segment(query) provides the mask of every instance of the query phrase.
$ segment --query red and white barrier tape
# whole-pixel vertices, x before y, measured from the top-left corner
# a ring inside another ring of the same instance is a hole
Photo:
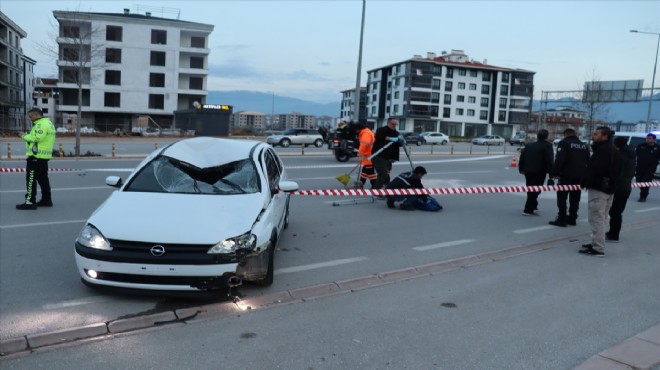
[[[532,191],[536,192],[551,191],[575,191],[583,189],[578,185],[556,185],[552,186],[495,186],[479,187],[457,188],[435,188],[413,189],[331,189],[301,190],[290,193],[294,195],[327,196],[376,196],[399,195],[422,195],[471,194],[500,193],[504,193],[527,192]],[[632,187],[656,187],[660,186],[660,182],[641,182],[631,184]]]
[[[26,172],[26,168],[0,168],[0,173],[17,173]],[[83,171],[85,170],[77,169],[71,169],[53,168],[49,168],[49,172],[70,172]]]

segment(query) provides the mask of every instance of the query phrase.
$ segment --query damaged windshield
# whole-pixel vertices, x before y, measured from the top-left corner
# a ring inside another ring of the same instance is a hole
[[[253,162],[249,158],[209,168],[200,168],[167,156],[159,156],[144,167],[130,182],[126,187],[124,191],[157,192],[201,194],[246,194],[260,192],[259,175]]]

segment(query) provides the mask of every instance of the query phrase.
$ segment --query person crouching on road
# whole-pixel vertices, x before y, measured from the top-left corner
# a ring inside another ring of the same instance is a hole
[[[367,180],[369,180],[372,189],[374,189],[377,177],[372,162],[369,158],[372,154],[372,151],[375,139],[375,135],[371,129],[367,127],[365,120],[360,120],[355,126],[358,136],[359,146],[358,151],[361,167],[360,179],[363,189]]]
[[[424,187],[421,181],[422,177],[428,173],[424,167],[418,166],[411,172],[405,172],[400,174],[396,177],[388,184],[387,189],[423,189]],[[420,195],[412,194],[410,195],[387,195],[387,204],[388,208],[395,208],[394,201],[401,201],[399,208],[403,210],[416,210],[417,199],[421,197],[427,197],[427,195]]]
[[[519,173],[525,176],[526,186],[540,186],[544,184],[546,174],[549,174],[552,169],[553,163],[553,145],[547,141],[549,133],[546,129],[540,129],[537,134],[537,141],[535,142],[526,144],[520,158],[519,165]],[[522,214],[526,216],[532,216],[537,214],[538,204],[537,200],[540,192],[528,191],[525,206]]]
[[[48,175],[48,162],[51,158],[56,136],[56,132],[52,123],[47,117],[43,117],[43,112],[37,108],[33,108],[28,113],[29,118],[33,121],[33,126],[30,132],[21,137],[26,145],[26,189],[25,202],[21,204],[16,205],[16,209],[23,210],[33,210],[39,207],[52,207],[51,190]],[[39,185],[42,197],[40,201],[36,202],[37,183]]]

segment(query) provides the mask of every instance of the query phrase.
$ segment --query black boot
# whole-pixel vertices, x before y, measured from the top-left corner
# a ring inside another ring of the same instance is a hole
[[[566,227],[567,225],[566,219],[563,217],[558,217],[553,221],[549,221],[549,224],[552,225],[562,227]]]

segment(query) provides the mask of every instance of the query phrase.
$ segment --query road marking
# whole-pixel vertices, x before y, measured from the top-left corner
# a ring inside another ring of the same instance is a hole
[[[412,249],[418,251],[425,251],[435,249],[448,247],[465,244],[471,243],[475,241],[477,241],[473,239],[465,239],[461,240],[458,240],[441,243],[424,246],[417,247],[413,247]]]
[[[42,306],[42,309],[47,310],[53,310],[83,305],[104,302],[110,299],[103,297],[91,297],[89,298],[85,298],[73,300],[65,301],[57,303],[49,303]]]
[[[660,210],[660,207],[651,207],[653,208],[649,208],[638,210],[636,210],[633,212],[640,213],[653,211]]]
[[[543,226],[525,229],[516,230],[512,231],[517,234],[523,234],[537,231],[544,230],[554,229],[555,227],[556,226],[548,225],[547,226]]]
[[[30,227],[47,226],[64,224],[77,223],[82,223],[88,220],[84,219],[82,220],[76,220],[62,221],[52,222],[36,223],[24,224],[8,225],[4,225],[0,226],[0,229],[10,229],[15,228]]]
[[[306,265],[297,266],[279,269],[273,272],[276,274],[292,273],[316,269],[341,265],[363,261],[369,259],[366,257],[354,257],[356,258],[341,259],[324,262]]]

